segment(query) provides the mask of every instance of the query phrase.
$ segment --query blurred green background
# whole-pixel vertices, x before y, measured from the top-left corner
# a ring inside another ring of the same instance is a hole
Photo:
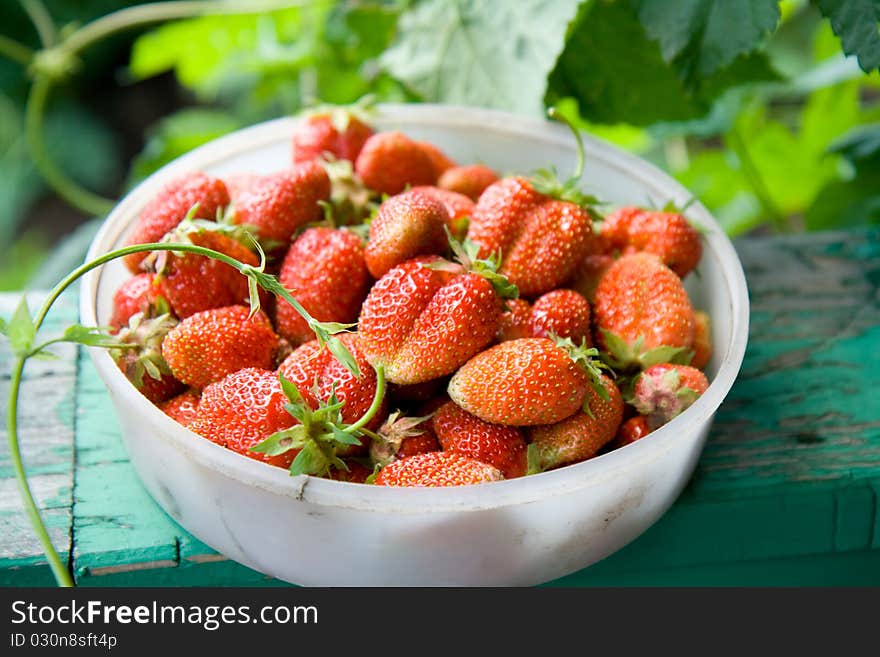
[[[389,101],[429,101],[486,106],[539,116],[546,105],[557,104],[586,130],[642,155],[674,175],[713,211],[728,232],[821,230],[880,222],[880,0],[516,0],[332,0],[140,3],[111,0],[6,0],[0,8],[0,289],[47,287],[79,261],[105,209],[135,183],[170,160],[207,141],[248,124],[296,112],[315,102],[349,103],[368,93]]]

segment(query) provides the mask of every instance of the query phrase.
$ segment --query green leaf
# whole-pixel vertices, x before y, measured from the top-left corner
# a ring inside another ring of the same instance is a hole
[[[274,433],[265,439],[250,448],[249,451],[266,454],[269,456],[276,456],[288,452],[289,450],[298,448],[302,446],[306,440],[305,429],[302,425],[297,425],[289,429]]]
[[[27,298],[23,295],[10,320],[6,323],[4,333],[9,340],[11,349],[14,354],[19,357],[26,356],[32,347],[36,331],[27,303]]]
[[[388,72],[426,100],[498,108],[536,115],[544,113],[542,102],[547,86],[547,78],[564,46],[567,26],[575,16],[580,0],[521,0],[501,3],[490,0],[424,0],[400,17],[395,43],[380,57],[380,64]]]
[[[831,143],[828,148],[828,152],[839,154],[858,166],[862,161],[880,160],[880,122],[856,127]]]
[[[322,474],[328,470],[330,464],[328,459],[314,440],[308,440],[290,465],[289,471],[292,476],[302,475],[300,474],[318,475]]]
[[[327,347],[337,360],[350,372],[357,378],[360,379],[362,375],[360,368],[355,358],[340,339],[332,335],[327,338],[326,343]]]
[[[110,334],[108,327],[89,327],[78,324],[68,326],[58,341],[69,342],[89,346],[105,348],[120,347],[120,340],[115,336]]]
[[[818,0],[818,5],[822,14],[829,19],[833,31],[839,37],[843,51],[848,55],[855,55],[862,70],[869,72],[880,68],[880,31],[877,26],[880,19],[880,0]]]
[[[690,87],[697,87],[701,80],[729,65],[740,55],[754,51],[768,34],[775,30],[780,17],[779,0],[681,0],[672,4],[666,0],[631,0],[649,37],[659,42],[664,60],[674,65],[681,79]]]
[[[332,434],[333,440],[341,444],[359,446],[362,444],[359,438],[331,424],[330,429]]]

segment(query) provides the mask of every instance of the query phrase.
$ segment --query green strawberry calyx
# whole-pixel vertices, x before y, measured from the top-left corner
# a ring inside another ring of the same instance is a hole
[[[601,215],[594,207],[602,204],[595,196],[587,194],[581,189],[581,178],[583,173],[585,161],[585,152],[581,135],[568,118],[554,107],[550,107],[547,112],[549,118],[559,121],[568,126],[574,136],[577,149],[577,160],[575,169],[570,177],[564,180],[560,178],[554,167],[540,169],[533,173],[529,180],[534,189],[540,193],[558,200],[575,204],[587,210],[593,220],[601,220]]]
[[[161,348],[162,342],[169,331],[177,325],[178,320],[169,313],[152,318],[142,313],[135,313],[129,320],[128,326],[122,328],[116,335],[104,334],[104,340],[92,342],[93,346],[107,348],[113,360],[124,364],[123,370],[127,378],[137,386],[141,385],[145,374],[156,380],[161,380],[163,376],[172,374],[162,354]],[[92,334],[96,339],[102,332],[98,331]],[[82,339],[76,341],[82,343]]]
[[[454,263],[443,258],[421,265],[428,268],[457,274],[464,273],[475,273],[485,278],[491,285],[501,299],[516,299],[520,295],[517,286],[509,281],[507,277],[499,272],[502,260],[500,251],[493,254],[486,258],[479,258],[480,245],[465,238],[461,243],[451,233],[448,227],[444,225],[444,230],[447,236],[450,248],[455,258]]]
[[[644,338],[640,335],[633,343],[629,343],[612,332],[600,328],[606,349],[601,354],[602,360],[608,365],[622,372],[636,372],[658,364],[666,363],[688,365],[691,361],[694,354],[693,350],[686,347],[660,346],[647,350],[643,348]]]
[[[283,408],[299,423],[289,428],[276,432],[249,449],[254,452],[275,456],[283,454],[293,449],[300,450],[288,469],[292,476],[303,475],[325,476],[333,470],[349,470],[348,466],[336,453],[341,446],[361,445],[360,437],[373,433],[363,427],[374,417],[384,397],[385,382],[383,369],[376,368],[377,379],[376,393],[369,409],[355,423],[345,424],[340,413],[345,403],[336,396],[335,383],[327,400],[319,400],[317,409],[312,409],[306,402],[295,385],[279,373],[281,388],[288,400]]]
[[[572,359],[586,374],[590,385],[597,394],[605,401],[610,401],[610,396],[602,379],[603,371],[611,369],[599,359],[599,351],[595,347],[586,347],[586,338],[583,339],[580,345],[576,345],[570,338],[562,338],[552,333],[549,338]],[[583,411],[592,417],[592,411],[585,399]]]
[[[352,117],[369,126],[375,118],[376,97],[372,94],[366,94],[353,103],[345,105],[328,104],[324,103],[315,105],[306,109],[299,115],[303,117],[318,116],[327,116],[334,128],[340,133],[346,132]]]

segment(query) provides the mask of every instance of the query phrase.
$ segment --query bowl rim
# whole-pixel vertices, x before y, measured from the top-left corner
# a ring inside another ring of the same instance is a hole
[[[595,485],[639,463],[657,460],[676,447],[676,440],[687,422],[696,432],[707,425],[734,383],[743,361],[748,336],[749,300],[744,271],[732,243],[708,210],[698,201],[689,204],[688,215],[703,227],[704,254],[712,251],[728,290],[732,331],[716,374],[705,393],[684,413],[639,441],[588,460],[551,471],[510,480],[458,487],[395,488],[342,482],[303,475],[291,476],[287,471],[237,454],[205,439],[175,422],[150,402],[125,378],[104,349],[87,348],[98,372],[114,398],[117,410],[122,403],[156,426],[155,438],[167,441],[188,458],[209,469],[245,484],[282,496],[319,505],[382,512],[415,513],[478,510],[526,503]],[[228,134],[201,146],[160,168],[130,191],[107,216],[92,241],[85,260],[90,261],[118,242],[147,200],[170,178],[184,172],[216,165],[231,155],[289,140],[299,117],[286,117],[260,123]],[[399,129],[421,126],[449,128],[480,126],[482,130],[539,139],[576,154],[575,146],[568,128],[548,121],[489,109],[427,103],[423,104],[379,104],[376,109],[376,124],[390,124]],[[650,163],[588,133],[582,133],[587,158],[626,173],[648,189],[683,206],[693,195],[674,179]],[[97,300],[103,266],[88,272],[80,282],[80,319],[86,325],[97,325]]]

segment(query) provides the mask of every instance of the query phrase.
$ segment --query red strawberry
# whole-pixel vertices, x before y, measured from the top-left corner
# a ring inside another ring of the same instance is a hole
[[[531,306],[525,299],[518,299],[506,300],[507,310],[504,311],[501,318],[497,335],[497,340],[502,341],[513,340],[521,338],[532,337],[531,328],[529,323],[531,316]]]
[[[156,266],[161,270],[155,277],[153,284],[157,291],[168,303],[176,316],[182,319],[201,311],[247,302],[248,288],[247,278],[229,265],[214,259],[190,253],[176,255],[172,252],[157,252]],[[198,229],[193,232],[188,231],[179,241],[188,241],[195,245],[221,252],[243,263],[255,266],[259,264],[259,258],[245,246],[228,235],[212,230]]]
[[[529,473],[539,472],[586,460],[594,456],[615,437],[622,420],[624,404],[620,391],[609,377],[602,375],[601,380],[609,399],[603,399],[596,390],[589,388],[584,409],[555,424],[530,427],[528,432],[529,442]]]
[[[295,127],[292,139],[292,160],[294,164],[315,160],[323,157],[328,153],[337,159],[343,159],[354,162],[366,141],[373,133],[372,128],[359,118],[341,108],[313,114],[306,117]]]
[[[479,198],[469,225],[468,238],[483,247],[482,254],[501,252],[502,264],[499,271],[518,287],[523,296],[539,295],[562,285],[573,273],[585,256],[591,229],[591,217],[585,208],[571,202],[556,200],[537,192],[531,183],[521,178],[506,178],[490,185]]]
[[[198,392],[192,390],[188,390],[164,402],[159,405],[160,410],[183,426],[188,426],[195,418],[198,412],[198,408],[200,401],[200,396]]]
[[[689,298],[679,277],[653,254],[637,253],[623,256],[612,264],[600,281],[596,291],[594,309],[594,321],[597,328],[596,342],[612,356],[614,366],[625,369],[637,363],[643,367],[668,360],[690,349],[694,338],[694,315]]]
[[[587,346],[591,346],[591,327],[590,322],[591,314],[589,302],[582,296],[573,290],[565,289],[558,289],[547,293],[538,298],[532,306],[529,321],[530,332],[532,337],[548,337],[555,335],[565,338],[571,338],[574,343],[579,344],[585,341]]]
[[[596,351],[574,347],[570,340],[553,340],[546,338],[523,338],[504,342],[474,356],[455,373],[449,383],[448,392],[453,401],[465,410],[490,423],[517,426],[553,424],[575,413],[582,405],[587,397],[587,390],[593,385],[600,386],[596,365],[589,359]]]
[[[424,185],[411,188],[416,191],[426,194],[441,203],[447,211],[448,216],[446,222],[447,226],[454,237],[459,240],[463,239],[467,231],[467,227],[470,217],[473,213],[475,206],[472,200],[465,196],[456,192],[433,186]]]
[[[205,219],[214,220],[219,212],[223,211],[230,202],[229,194],[223,181],[199,172],[184,175],[169,182],[150,202],[141,212],[135,225],[125,242],[126,246],[159,241],[167,233],[173,230],[186,216],[194,205],[198,204],[198,216]],[[138,272],[147,253],[135,253],[127,256],[123,259],[126,266],[133,274]]]
[[[317,162],[310,161],[297,165],[289,170],[255,178],[250,186],[237,192],[233,200],[234,208],[234,223],[254,227],[259,238],[286,245],[296,231],[307,223],[320,220],[324,213],[318,201],[328,201],[330,197],[330,180],[324,167]]]
[[[682,278],[697,266],[702,254],[702,247],[699,233],[681,213],[644,210],[628,207],[613,214],[603,223],[602,234],[617,249],[625,253],[640,251],[656,254],[671,269]]]
[[[630,228],[633,220],[644,212],[643,208],[632,206],[624,206],[605,216],[600,227],[600,234],[602,239],[608,247],[604,251],[609,252],[614,250],[631,252],[629,240]]]
[[[612,444],[615,449],[635,442],[651,432],[646,416],[636,415],[622,423]]]
[[[364,250],[360,238],[348,230],[317,227],[307,229],[293,242],[282,263],[279,278],[280,282],[308,312],[315,319],[322,322],[354,323],[371,282],[364,258]],[[276,305],[275,318],[278,333],[295,345],[314,339],[315,335],[304,318],[287,302],[279,298]]]
[[[456,453],[496,467],[501,471],[506,479],[524,476],[527,468],[526,445],[522,432],[516,427],[491,424],[465,411],[451,401],[438,408],[432,419],[432,426],[443,451]]]
[[[251,318],[249,309],[244,306],[226,306],[197,313],[181,321],[165,338],[162,344],[162,352],[175,377],[193,388],[200,389],[240,369],[249,368],[269,369],[273,367],[278,339],[267,317],[260,311]]]
[[[126,280],[117,290],[113,297],[113,310],[109,323],[112,328],[119,329],[127,325],[134,314],[141,313],[145,316],[150,317],[156,315],[156,307],[160,298],[157,290],[153,285],[154,273],[140,273]]]
[[[135,313],[130,319],[128,325],[120,329],[115,336],[118,347],[110,347],[110,354],[120,369],[137,389],[155,405],[173,397],[186,387],[173,376],[170,369],[161,352],[161,346],[168,333],[176,324],[176,320],[166,313],[155,318],[148,318],[140,313]]]
[[[380,278],[392,268],[417,256],[441,254],[446,250],[447,240],[443,228],[448,220],[448,213],[442,204],[422,192],[411,190],[388,199],[382,203],[369,227],[369,238],[364,254],[366,266],[375,278]]]
[[[592,230],[592,211],[587,208],[595,201],[578,190],[584,163],[584,152],[580,135],[567,120],[551,109],[551,116],[567,122],[575,137],[578,148],[578,160],[574,173],[567,181],[561,181],[550,171],[540,171],[529,180],[517,177],[502,179],[488,186],[478,199],[467,236],[482,247],[484,253],[501,253],[501,266],[499,271],[518,287],[521,295],[528,297],[540,295],[560,286],[571,277],[588,252]]]
[[[273,434],[293,426],[297,422],[284,408],[288,400],[281,388],[278,377],[274,372],[256,368],[245,368],[232,373],[218,381],[207,386],[203,392],[196,417],[189,426],[190,430],[216,443],[246,456],[280,467],[288,468],[298,452],[294,449],[273,457],[250,449]]]
[[[407,186],[426,185],[433,185],[437,179],[431,158],[419,144],[399,131],[377,133],[370,137],[364,145],[355,163],[355,171],[366,186],[380,193],[392,195],[402,192]]]
[[[441,450],[439,444],[427,416],[409,417],[402,415],[400,411],[393,411],[378,430],[370,445],[370,458],[373,463],[382,467],[393,461],[418,454]]]
[[[429,452],[393,462],[380,470],[375,480],[375,485],[430,487],[467,485],[502,480],[504,475],[496,468],[453,452]]]
[[[632,402],[638,412],[647,417],[649,427],[653,430],[668,422],[692,405],[707,389],[708,381],[705,375],[695,367],[667,363],[663,363],[646,368],[636,379]]]
[[[466,264],[456,267],[437,258],[416,258],[393,268],[374,285],[362,307],[359,325],[367,358],[375,366],[382,366],[389,381],[400,384],[414,384],[451,374],[492,340],[497,330],[501,315],[502,295],[514,295],[506,281],[492,270],[492,262],[469,260],[475,249],[470,245],[470,253],[459,253],[460,259]],[[441,267],[455,271],[438,271],[434,266]]]
[[[712,355],[711,330],[711,326],[710,319],[707,313],[700,311],[695,311],[694,316],[695,331],[693,345],[694,354],[690,364],[693,368],[704,370]]]
[[[494,170],[484,165],[476,164],[474,165],[458,166],[447,169],[439,178],[437,185],[442,188],[463,194],[474,201],[478,200],[480,196],[487,187],[497,181],[498,177]]]
[[[370,407],[376,394],[377,382],[376,374],[364,355],[361,336],[356,333],[340,333],[338,337],[356,360],[362,376],[357,377],[340,363],[327,348],[322,348],[316,340],[303,344],[287,357],[278,368],[278,372],[295,386],[306,404],[313,410],[318,410],[321,402],[328,402],[334,391],[337,399],[344,404],[340,411],[342,423],[352,424],[361,418]],[[382,406],[366,427],[375,428],[381,424],[385,416],[384,399]],[[337,450],[337,454],[348,455],[362,451],[362,446],[352,445]]]
[[[418,141],[417,144],[426,154],[432,162],[435,180],[439,178],[446,171],[456,166],[455,162],[435,144],[425,141]]]

